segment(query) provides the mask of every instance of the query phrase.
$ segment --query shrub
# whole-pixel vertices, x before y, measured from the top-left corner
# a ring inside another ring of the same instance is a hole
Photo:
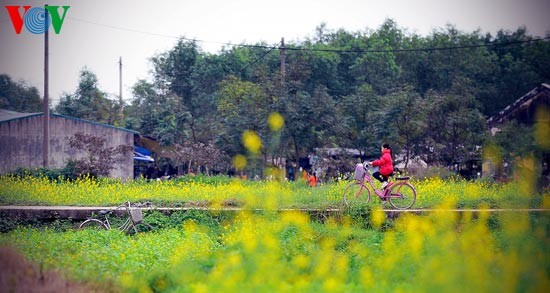
[[[126,154],[132,151],[133,147],[126,145],[120,145],[117,147],[106,147],[106,138],[81,133],[77,133],[68,139],[70,147],[86,152],[87,155],[84,159],[74,160],[74,166],[79,175],[89,175],[93,177],[104,176],[108,176],[111,170],[114,169],[114,165],[118,156]]]
[[[40,168],[19,168],[15,171],[7,175],[15,176],[21,178],[28,176],[38,178],[46,178],[52,181],[62,182],[66,180],[70,181],[75,180],[78,176],[76,169],[76,162],[71,160],[64,167],[60,169]]]
[[[424,179],[438,177],[442,179],[449,179],[456,176],[456,174],[446,168],[442,167],[437,167],[431,166],[427,168],[410,169],[409,172],[410,173],[418,179]]]

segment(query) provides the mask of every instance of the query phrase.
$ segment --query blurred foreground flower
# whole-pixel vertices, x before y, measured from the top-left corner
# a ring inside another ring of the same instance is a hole
[[[247,163],[247,160],[245,156],[241,155],[236,155],[234,158],[233,156],[232,163],[236,170],[242,170],[246,167]]]
[[[280,113],[274,112],[270,114],[268,118],[268,125],[271,131],[279,131],[284,125],[284,120],[283,116]]]
[[[244,145],[248,151],[254,154],[258,153],[262,147],[262,142],[260,138],[257,134],[257,133],[251,130],[246,130],[245,132],[244,130],[242,137],[242,141]]]

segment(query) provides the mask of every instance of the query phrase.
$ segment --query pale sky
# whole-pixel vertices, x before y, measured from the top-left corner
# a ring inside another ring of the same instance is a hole
[[[100,89],[117,99],[119,90],[119,74],[118,59],[122,56],[123,66],[123,96],[126,101],[131,100],[131,88],[138,79],[150,79],[151,66],[149,59],[157,54],[171,49],[176,44],[178,36],[207,41],[197,43],[205,52],[216,53],[221,47],[221,43],[242,43],[253,44],[259,42],[275,45],[284,37],[286,42],[301,41],[314,35],[315,28],[324,22],[329,30],[343,29],[352,32],[378,28],[386,18],[393,18],[402,29],[425,36],[434,30],[443,28],[448,24],[453,24],[461,31],[469,33],[479,29],[484,33],[495,33],[500,29],[514,31],[521,26],[527,26],[528,34],[543,37],[550,32],[550,0],[336,0],[284,0],[274,1],[252,0],[154,0],[148,1],[126,0],[56,0],[46,1],[0,0],[0,73],[6,73],[18,81],[22,80],[44,92],[44,34],[34,35],[24,28],[20,35],[16,34],[5,5],[29,5],[34,7],[46,4],[71,6],[58,36],[50,28],[50,99],[57,103],[61,93],[75,93],[79,73],[85,66],[97,75]]]

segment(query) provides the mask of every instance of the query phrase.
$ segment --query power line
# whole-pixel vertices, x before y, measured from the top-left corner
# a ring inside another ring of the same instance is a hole
[[[472,45],[451,46],[443,47],[412,48],[402,49],[367,49],[361,50],[339,49],[330,49],[299,47],[285,47],[286,50],[297,51],[327,52],[340,53],[385,53],[408,52],[435,51],[443,51],[467,49],[471,49],[485,47],[501,47],[550,40],[550,35],[549,37],[518,41],[504,42],[495,42]],[[211,43],[230,46],[256,48],[267,49],[272,50],[277,49],[281,49],[280,47],[263,45],[239,44],[198,39],[188,38],[139,30],[135,29],[109,25],[81,19],[70,17],[67,18],[80,22],[106,27],[112,29],[154,36],[192,41],[192,42]]]
[[[432,51],[444,51],[453,50],[468,49],[486,47],[508,46],[541,41],[549,40],[550,37],[544,37],[546,38],[531,39],[533,40],[516,41],[499,43],[495,42],[482,44],[472,45],[453,46],[447,47],[436,47],[420,48],[398,49],[387,49],[379,50],[375,49],[371,50],[357,50],[335,49],[307,48],[301,47],[284,47],[288,50],[299,51],[332,52],[337,53],[384,53],[407,52]]]
[[[243,71],[254,64],[261,60],[268,54],[278,47],[271,47],[270,49],[261,56],[252,62],[251,62],[246,65],[242,67],[240,71]]]
[[[114,26],[81,19],[66,16],[68,18],[80,22],[95,25],[117,30],[130,32],[142,34],[167,38],[171,38],[181,40],[185,40],[195,42],[207,43],[211,43],[230,46],[248,47],[255,48],[259,48],[270,49],[273,47],[261,45],[237,44],[229,43],[225,42],[209,41],[207,40],[195,39],[158,33],[145,31],[129,28]]]

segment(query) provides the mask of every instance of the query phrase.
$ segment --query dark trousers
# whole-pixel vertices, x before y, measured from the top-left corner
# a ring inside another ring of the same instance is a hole
[[[386,176],[382,175],[379,171],[375,171],[377,172],[373,173],[373,177],[380,181],[381,182],[387,182],[388,178],[388,176]]]

